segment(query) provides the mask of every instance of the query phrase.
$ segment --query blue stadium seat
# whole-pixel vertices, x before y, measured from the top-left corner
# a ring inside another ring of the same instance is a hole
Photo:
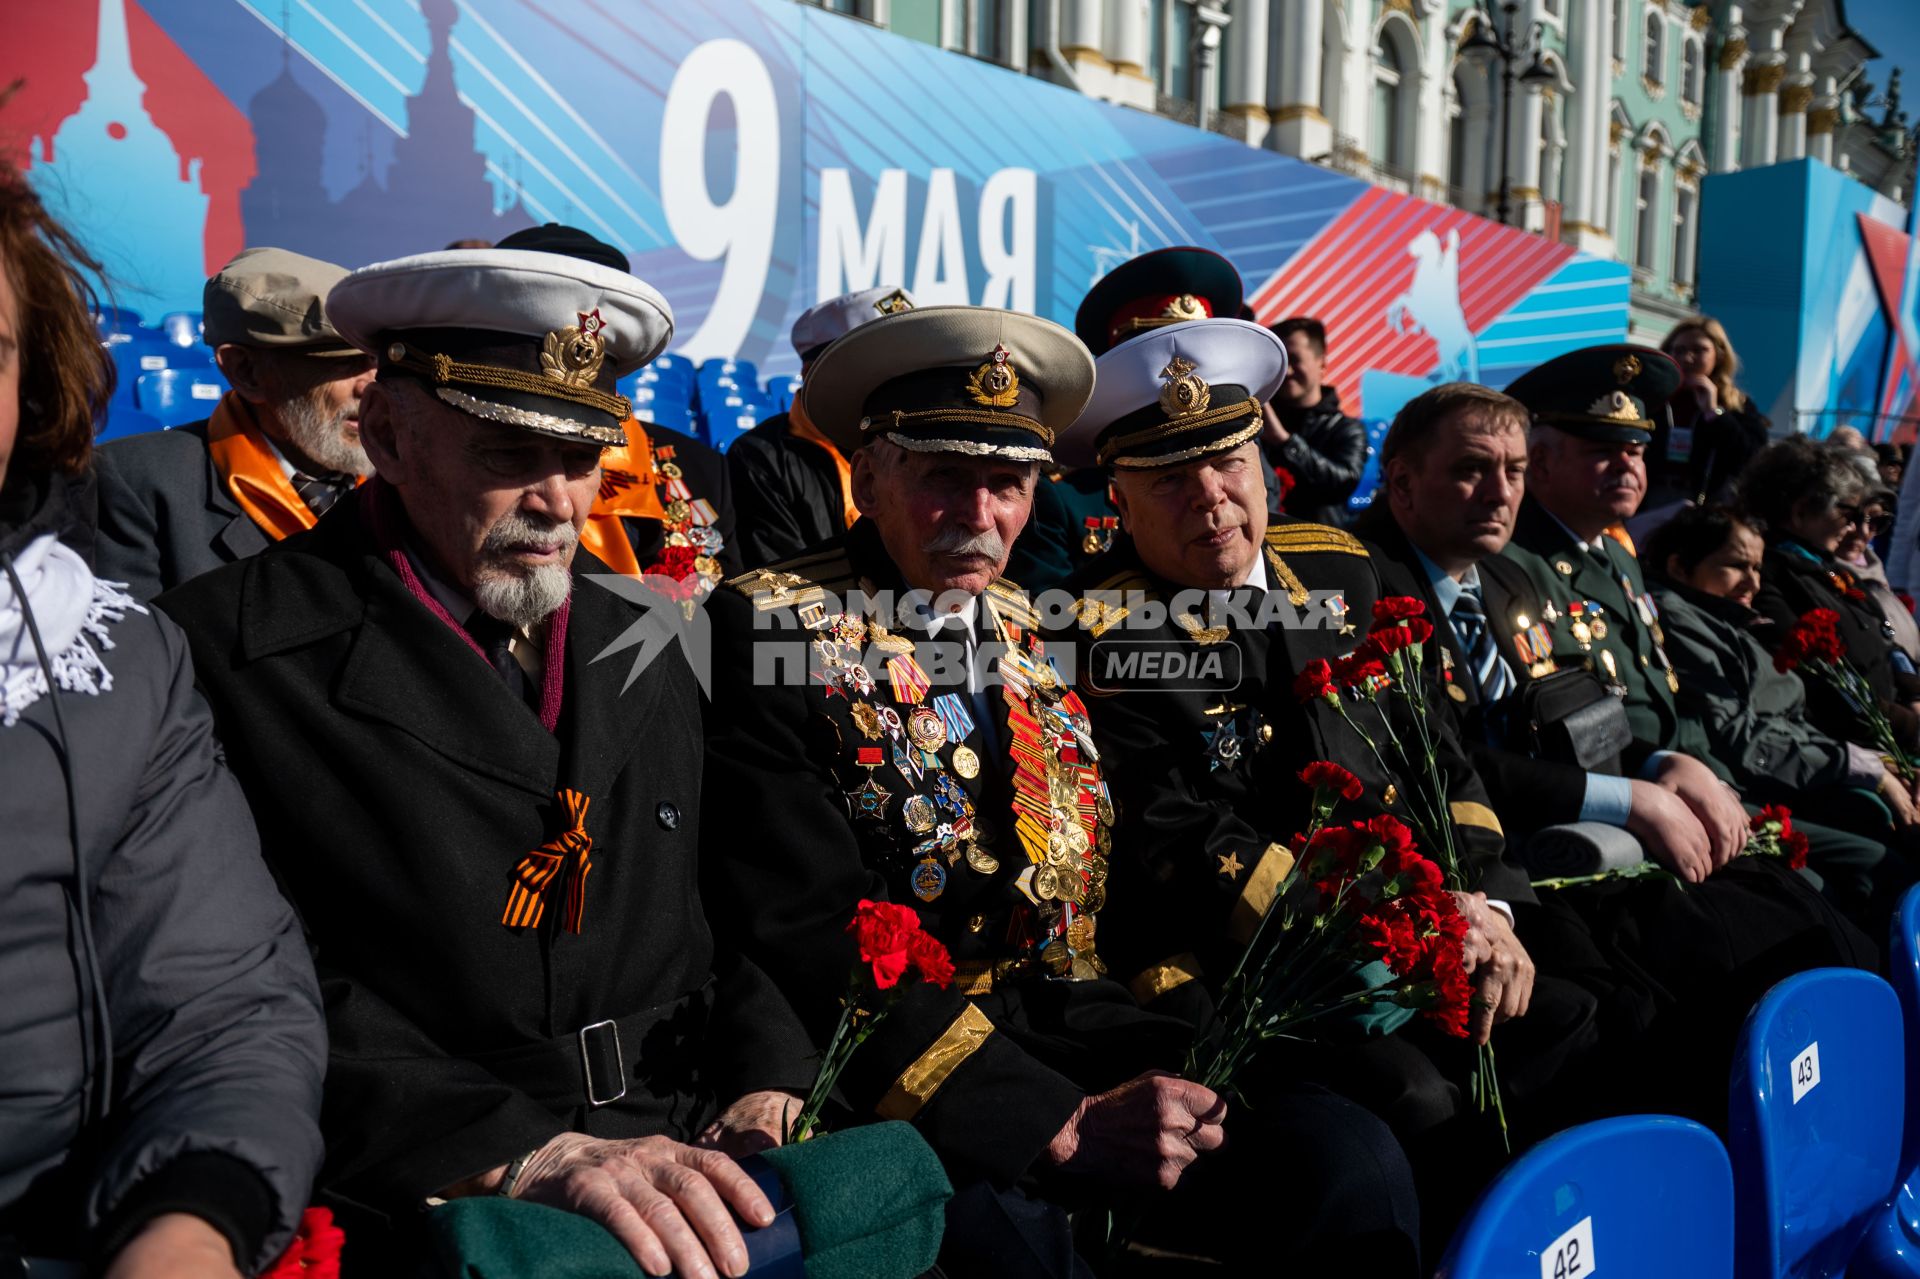
[[[1901,1181],[1889,1203],[1881,1210],[1848,1268],[1854,1279],[1893,1279],[1897,1276],[1920,1276],[1920,1079],[1911,1068],[1907,1073],[1903,1147],[1900,1161]],[[1905,1049],[1909,1063],[1920,1063],[1920,885],[1907,892],[1890,927],[1889,964],[1893,985],[1903,1013]]]
[[[160,332],[174,345],[182,347],[200,347],[203,341],[203,317],[201,312],[170,312],[162,317],[159,327]]]
[[[697,434],[716,451],[724,453],[734,441],[757,425],[761,419],[750,412],[734,411],[717,415],[709,414],[702,416],[702,428]]]
[[[146,328],[140,315],[132,310],[111,306],[103,306],[95,309],[93,313],[97,329],[103,341],[113,344],[153,330]]]
[[[690,384],[695,378],[695,366],[691,360],[684,356],[664,352],[648,365],[666,376],[683,378]]]
[[[796,374],[767,379],[765,386],[765,397],[772,407],[771,411],[777,413],[788,411],[799,391],[801,380]]]
[[[1558,1134],[1521,1156],[1485,1191],[1454,1238],[1438,1270],[1438,1279],[1585,1279],[1589,1274],[1646,1279],[1732,1279],[1734,1234],[1733,1181],[1726,1150],[1708,1129],[1685,1119],[1660,1116],[1626,1116],[1583,1125]]]
[[[1737,1258],[1742,1279],[1777,1279],[1840,1275],[1896,1184],[1903,1118],[1905,1057],[1898,999],[1885,980],[1852,969],[1818,969],[1791,977],[1771,989],[1749,1015],[1736,1050],[1729,1101],[1729,1144],[1736,1172],[1738,1199]]]
[[[139,410],[152,416],[167,428],[208,418],[228,386],[216,371],[202,369],[164,369],[142,373],[136,382],[136,402]]]

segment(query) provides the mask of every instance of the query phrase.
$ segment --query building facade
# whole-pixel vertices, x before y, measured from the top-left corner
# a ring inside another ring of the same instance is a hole
[[[1007,0],[826,0],[823,6],[1135,108],[1150,111],[1532,230],[1632,267],[1632,337],[1654,343],[1691,311],[1697,288],[1702,179],[1707,175],[1811,157],[1844,170],[1892,199],[1910,198],[1914,146],[1898,103],[1898,78],[1879,94],[1862,75],[1873,48],[1847,25],[1841,0],[1505,0]]]

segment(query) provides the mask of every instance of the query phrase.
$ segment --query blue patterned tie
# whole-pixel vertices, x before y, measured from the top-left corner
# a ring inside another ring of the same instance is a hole
[[[1516,682],[1513,673],[1497,650],[1481,598],[1476,588],[1463,588],[1453,605],[1449,619],[1463,649],[1485,702],[1496,703],[1512,693]]]

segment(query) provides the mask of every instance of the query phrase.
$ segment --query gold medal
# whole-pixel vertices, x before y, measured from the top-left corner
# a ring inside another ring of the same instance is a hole
[[[1554,566],[1555,570],[1564,576],[1571,576],[1573,572],[1573,567],[1571,563],[1565,560],[1559,560],[1554,562]]]
[[[681,479],[684,473],[677,463],[668,461],[662,464],[658,469],[661,475],[669,479]]]
[[[925,751],[933,752],[945,745],[947,738],[946,726],[938,714],[929,707],[921,706],[915,708],[908,718],[907,727],[908,736],[916,746]]]
[[[976,753],[968,746],[961,744],[954,747],[951,758],[951,765],[954,772],[964,779],[972,779],[977,776],[980,770],[980,762]]]
[[[1067,944],[1076,951],[1090,950],[1094,943],[1095,921],[1082,914],[1068,925],[1066,932]]]
[[[1057,832],[1049,838],[1046,854],[1046,864],[1056,868],[1064,868],[1070,866],[1076,860],[1076,856],[1062,834]]]
[[[976,840],[970,840],[965,843],[964,852],[968,865],[977,872],[984,875],[991,875],[998,871],[1000,863],[985,847]]]
[[[1670,668],[1666,673],[1666,680],[1670,691],[1677,694],[1680,688],[1680,682],[1676,672]]]
[[[902,811],[903,819],[909,830],[917,834],[922,834],[932,830],[937,823],[937,811],[932,800],[924,795],[916,794],[905,799]]]
[[[666,505],[665,512],[668,521],[676,524],[685,522],[689,517],[691,510],[689,503],[682,499],[677,498]]]
[[[920,862],[914,869],[911,879],[911,889],[921,900],[930,902],[943,893],[947,880],[947,871],[936,859],[929,857]]]
[[[1102,540],[1099,534],[1093,531],[1089,531],[1083,535],[1082,544],[1083,553],[1090,556],[1100,553],[1103,549]]]
[[[879,714],[871,704],[862,701],[853,703],[851,710],[851,717],[856,727],[867,740],[877,740],[881,737],[883,730],[881,726]]]
[[[1601,618],[1595,618],[1590,625],[1591,633],[1594,639],[1604,640],[1609,632],[1608,624]]]
[[[1084,901],[1087,893],[1087,884],[1077,871],[1063,869],[1057,876],[1056,891],[1058,899],[1069,904],[1078,905]]]
[[[1033,889],[1036,895],[1043,900],[1056,900],[1059,890],[1059,874],[1051,865],[1041,865],[1036,869],[1033,880]]]
[[[1575,640],[1583,646],[1589,645],[1594,637],[1593,629],[1585,621],[1575,621],[1570,625],[1570,630]]]
[[[1448,694],[1454,701],[1463,703],[1467,701],[1466,691],[1458,683],[1448,682],[1447,687]]]
[[[1095,804],[1096,814],[1101,824],[1110,825],[1114,820],[1115,812],[1106,789],[1103,785],[1097,792]]]

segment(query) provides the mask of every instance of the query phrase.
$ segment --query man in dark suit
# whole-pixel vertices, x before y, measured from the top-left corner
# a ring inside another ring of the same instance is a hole
[[[1499,554],[1511,534],[1528,476],[1528,410],[1510,397],[1464,382],[1434,388],[1402,408],[1382,448],[1382,495],[1358,526],[1393,562],[1392,575],[1425,600],[1437,630],[1428,656],[1444,675],[1445,706],[1517,838],[1576,821],[1618,828],[1690,887],[1664,876],[1540,890],[1537,901],[1515,906],[1516,926],[1544,973],[1578,982],[1599,1001],[1602,1050],[1590,1100],[1594,1113],[1646,1108],[1675,1110],[1717,1125],[1724,1116],[1723,1070],[1647,1071],[1631,1067],[1649,1060],[1729,1061],[1733,1036],[1752,1001],[1773,983],[1809,965],[1871,963],[1872,948],[1801,879],[1775,858],[1714,859],[1711,836],[1687,795],[1686,759],[1642,755],[1644,777],[1622,777],[1618,761],[1558,759],[1537,748],[1522,690],[1557,670],[1549,628],[1555,615],[1522,567]],[[1620,623],[1582,608],[1583,633],[1592,644],[1609,639]],[[1577,679],[1581,664],[1568,658],[1557,680]],[[1583,405],[1595,396],[1568,383]]]
[[[751,1225],[772,1220],[768,1202],[725,1153],[780,1141],[783,1115],[812,1078],[811,1045],[785,1002],[761,971],[716,941],[700,890],[701,704],[695,677],[677,644],[633,670],[624,658],[596,661],[646,616],[594,576],[609,570],[576,545],[600,482],[601,449],[623,443],[628,406],[611,388],[666,345],[672,320],[663,298],[629,273],[548,253],[496,250],[428,254],[362,269],[334,288],[328,307],[342,334],[379,359],[379,381],[368,391],[364,441],[379,474],[308,533],[169,592],[160,603],[188,632],[204,691],[263,830],[263,850],[305,923],[318,957],[332,1043],[322,1124],[329,1146],[320,1192],[358,1214],[349,1235],[382,1252],[381,1218],[403,1235],[427,1198],[506,1193],[598,1218],[651,1273],[740,1273],[745,1255],[729,1206]]]
[[[1042,319],[984,308],[910,310],[857,328],[820,355],[804,393],[806,412],[850,454],[862,517],[843,538],[730,583],[711,603],[717,651],[709,748],[709,825],[729,851],[727,882],[752,949],[820,1034],[833,1025],[847,980],[831,942],[862,897],[909,903],[957,961],[952,989],[911,988],[841,1078],[854,1114],[912,1120],[960,1184],[941,1262],[972,1274],[1078,1274],[1059,1205],[1139,1198],[1188,1251],[1300,1268],[1302,1273],[1413,1274],[1412,1203],[1392,1141],[1378,1124],[1332,1097],[1271,1097],[1266,1118],[1230,1116],[1211,1090],[1160,1072],[1182,1066],[1194,1029],[1178,1019],[1146,1014],[1105,971],[1103,923],[1113,811],[1082,702],[1049,663],[1033,604],[1002,574],[1054,434],[1078,414],[1093,384],[1092,359],[1070,333]],[[1266,1124],[1269,1141],[1241,1140],[1251,1165],[1213,1154],[1241,1122]],[[1016,1222],[1024,1245],[999,1247],[980,1221]]]
[[[206,421],[108,442],[95,455],[99,481],[99,530],[95,565],[103,579],[127,582],[130,595],[143,600],[222,564],[245,558],[312,524],[371,469],[359,439],[360,398],[373,376],[373,360],[343,340],[327,319],[323,300],[345,269],[275,247],[244,250],[206,283],[203,300],[204,336],[231,387]]]

